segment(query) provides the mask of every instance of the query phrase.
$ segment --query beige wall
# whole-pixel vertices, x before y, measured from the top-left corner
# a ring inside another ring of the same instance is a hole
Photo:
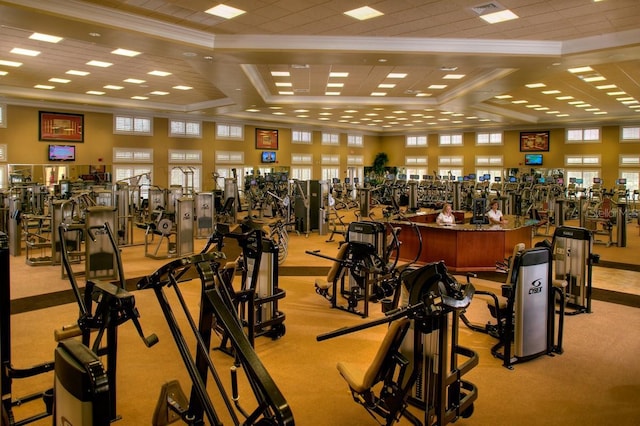
[[[215,150],[245,151],[245,167],[260,166],[260,150],[255,149],[255,126],[246,125],[244,142],[220,140],[215,140],[215,122],[203,122],[203,135],[201,139],[168,137],[168,120],[164,118],[154,118],[154,136],[113,135],[113,116],[109,113],[84,112],[80,110],[58,111],[84,114],[85,143],[77,143],[76,163],[70,165],[72,171],[77,169],[77,174],[85,173],[81,165],[112,165],[112,147],[154,148],[153,183],[164,187],[168,181],[168,149],[203,150],[203,190],[213,189],[214,183],[211,174],[215,169],[214,158]],[[321,146],[321,131],[314,131],[312,145],[291,145],[291,128],[279,128],[279,139],[278,162],[275,167],[289,167],[292,153],[312,153],[314,158],[313,171],[314,177],[318,178],[321,174],[320,155],[324,153],[341,155],[340,169],[345,172],[347,155],[363,155],[365,165],[371,165],[374,157],[379,152],[386,152],[389,158],[389,166],[404,166],[405,156],[429,155],[429,171],[437,169],[437,158],[441,155],[464,155],[464,173],[475,172],[475,155],[503,155],[505,168],[523,166],[524,154],[519,151],[519,130],[504,131],[504,146],[475,147],[475,132],[464,132],[464,147],[438,147],[438,134],[428,134],[428,148],[406,148],[404,135],[382,136],[364,135],[364,148],[346,147],[347,134],[341,131],[340,146]],[[607,186],[613,184],[618,176],[619,153],[636,154],[640,151],[640,143],[619,143],[619,126],[602,126],[602,143],[590,144],[565,144],[565,128],[550,129],[550,151],[544,153],[544,168],[564,168],[564,155],[569,154],[600,154],[602,159],[601,175]],[[38,108],[7,105],[7,128],[0,128],[0,143],[8,144],[8,164],[47,164],[47,142],[38,141]],[[263,128],[277,128],[266,124]]]

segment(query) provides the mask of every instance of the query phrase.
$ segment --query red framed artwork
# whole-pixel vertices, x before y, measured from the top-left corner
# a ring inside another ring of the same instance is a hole
[[[536,132],[520,132],[520,152],[530,152],[549,151],[549,145],[550,131],[540,131]]]
[[[256,129],[256,149],[278,150],[278,130],[260,129]]]
[[[39,111],[39,141],[46,141],[84,142],[84,115],[79,114],[62,113]]]

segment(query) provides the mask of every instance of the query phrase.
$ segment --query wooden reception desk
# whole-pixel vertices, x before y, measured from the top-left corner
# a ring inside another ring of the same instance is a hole
[[[518,243],[524,243],[527,249],[532,246],[532,225],[515,217],[508,217],[508,223],[503,225],[472,225],[467,223],[448,226],[443,226],[428,222],[426,224],[421,216],[414,216],[409,218],[419,230],[422,237],[423,245],[419,260],[425,263],[443,260],[449,270],[454,272],[493,271],[497,261],[502,261],[512,255],[514,246]],[[400,254],[403,260],[413,260],[419,248],[419,240],[416,232],[408,222],[397,222],[393,224],[402,228],[400,236],[401,245]]]

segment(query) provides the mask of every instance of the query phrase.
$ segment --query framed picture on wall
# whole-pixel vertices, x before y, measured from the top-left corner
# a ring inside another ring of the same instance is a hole
[[[39,141],[84,142],[84,115],[80,114],[61,113],[51,112],[39,111]]]
[[[278,150],[278,130],[260,129],[256,129],[256,149]]]
[[[520,132],[520,152],[530,152],[549,151],[549,145],[550,131],[540,131],[536,132]]]

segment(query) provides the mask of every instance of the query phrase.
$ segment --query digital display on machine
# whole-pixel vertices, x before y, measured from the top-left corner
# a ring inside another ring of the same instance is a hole
[[[419,175],[415,175],[413,174],[409,176],[411,180],[417,180],[419,179]]]
[[[575,177],[571,177],[570,179],[569,177],[569,182],[574,184],[576,183],[576,179]]]
[[[486,181],[490,181],[491,175],[489,174],[483,174],[483,179]]]
[[[564,183],[564,179],[562,178],[557,178],[556,183],[560,185],[563,185]]]
[[[458,182],[463,182],[465,179],[465,177],[460,176],[457,178]]]
[[[501,177],[497,176],[495,178],[494,176],[494,181],[497,183],[501,182]]]
[[[543,155],[541,154],[525,154],[525,165],[536,166],[538,166],[543,164]]]
[[[422,179],[425,180],[429,179],[429,175],[422,175]]]
[[[583,184],[583,179],[581,178],[576,178],[576,179],[575,183],[578,184]]]
[[[617,180],[617,184],[622,185],[626,185],[627,183],[627,179],[625,178],[620,178]]]
[[[593,179],[593,183],[596,184],[600,184],[602,183],[602,179],[598,177],[594,177]]]
[[[340,179],[338,178],[332,178],[332,183],[335,184],[340,183]]]
[[[274,163],[276,160],[276,152],[272,151],[263,151],[262,154],[261,159],[262,163]]]
[[[518,182],[517,181],[517,177],[514,176],[510,176],[509,178],[509,182],[514,183]]]
[[[75,161],[75,146],[69,145],[49,145],[48,154],[48,161]]]
[[[398,180],[405,180],[407,179],[407,175],[405,174],[399,174],[398,176]]]
[[[546,181],[547,180],[543,177],[540,177],[538,180],[539,183],[545,183]]]
[[[469,179],[474,180],[472,179],[476,179],[476,174],[473,173],[468,175]]]

